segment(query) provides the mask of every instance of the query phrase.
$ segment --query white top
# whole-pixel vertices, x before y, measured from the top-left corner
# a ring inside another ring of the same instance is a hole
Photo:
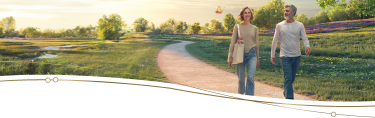
[[[305,48],[310,48],[309,42],[305,32],[305,30],[304,26],[301,22],[295,21],[291,23],[288,23],[284,20],[276,25],[276,27],[273,40],[272,42],[271,53],[271,57],[274,58],[275,58],[275,52],[277,45],[279,37],[280,37],[280,57],[296,57],[301,56],[300,43],[300,38],[301,36]]]

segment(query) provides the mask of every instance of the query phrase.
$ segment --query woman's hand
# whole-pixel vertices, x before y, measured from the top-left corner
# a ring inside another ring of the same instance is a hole
[[[259,59],[257,59],[257,63],[256,68],[258,68],[260,64],[259,61]]]
[[[232,60],[228,62],[229,65],[232,69],[233,65],[232,67],[233,60]]]

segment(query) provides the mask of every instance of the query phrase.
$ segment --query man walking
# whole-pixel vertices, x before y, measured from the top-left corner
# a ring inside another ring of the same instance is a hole
[[[284,91],[283,93],[286,99],[294,99],[293,87],[292,85],[295,79],[295,76],[298,71],[300,60],[301,55],[300,46],[300,38],[301,36],[305,49],[306,56],[309,56],[310,52],[310,47],[308,39],[306,35],[304,25],[300,22],[293,20],[296,13],[297,9],[294,5],[288,4],[284,6],[284,14],[285,20],[277,24],[272,44],[271,51],[271,60],[274,65],[276,63],[275,52],[279,38],[280,36],[280,58],[282,67],[284,74]]]

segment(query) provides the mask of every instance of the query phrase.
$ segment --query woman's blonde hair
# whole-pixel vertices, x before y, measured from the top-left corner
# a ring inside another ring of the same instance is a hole
[[[244,21],[244,20],[243,16],[242,16],[245,10],[248,9],[250,10],[251,16],[250,21],[253,20],[254,20],[253,12],[249,7],[245,6],[246,7],[243,7],[241,11],[240,12],[240,13],[237,17],[238,20],[243,21]]]

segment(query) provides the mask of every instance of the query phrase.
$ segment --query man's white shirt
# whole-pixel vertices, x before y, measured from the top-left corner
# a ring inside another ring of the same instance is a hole
[[[290,23],[288,23],[284,20],[276,25],[274,36],[272,43],[271,52],[271,57],[275,59],[275,52],[277,45],[279,37],[280,37],[280,57],[296,57],[301,56],[300,43],[300,37],[301,37],[305,48],[310,48],[309,42],[305,32],[304,24],[295,20],[294,22]]]

